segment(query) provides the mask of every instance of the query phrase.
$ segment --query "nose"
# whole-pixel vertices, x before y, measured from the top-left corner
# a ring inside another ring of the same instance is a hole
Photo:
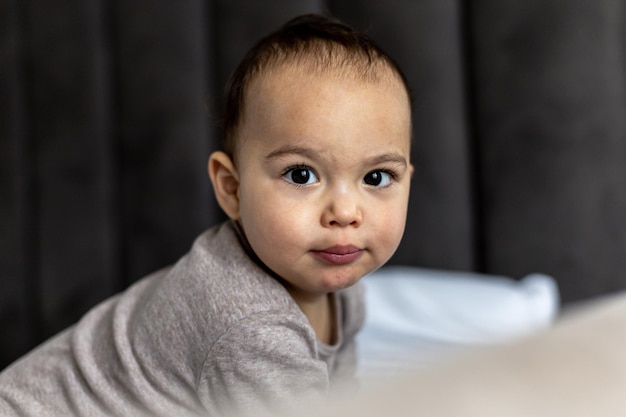
[[[363,214],[357,192],[346,189],[330,194],[321,220],[324,227],[342,227],[351,226],[356,227],[360,226],[363,220]]]

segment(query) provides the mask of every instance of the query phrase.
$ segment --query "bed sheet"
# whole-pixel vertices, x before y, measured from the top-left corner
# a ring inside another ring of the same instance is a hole
[[[359,362],[357,374],[361,379],[371,382],[380,381],[407,371],[414,371],[481,347],[510,342],[549,327],[559,313],[559,294],[555,280],[547,275],[533,274],[516,281],[508,277],[467,272],[446,271],[411,267],[385,267],[363,278],[367,312],[364,327],[357,337],[358,358]]]

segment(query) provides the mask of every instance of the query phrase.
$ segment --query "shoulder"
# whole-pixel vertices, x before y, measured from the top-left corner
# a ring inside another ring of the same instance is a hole
[[[188,253],[180,259],[178,263],[172,267],[159,285],[166,296],[175,298],[180,297],[194,300],[193,307],[208,311],[218,309],[230,312],[236,322],[254,311],[275,310],[294,310],[295,304],[283,286],[252,259],[243,247],[232,222],[227,221],[204,232],[196,239]]]
[[[167,334],[190,348],[190,355],[200,360],[219,338],[245,324],[270,317],[283,316],[302,327],[307,326],[306,318],[281,284],[268,274],[250,258],[240,244],[232,225],[228,221],[208,230],[198,237],[187,254],[145,291],[134,321],[140,334],[144,332],[149,340],[157,338],[163,343],[170,344],[164,339]]]
[[[170,279],[191,290],[191,296],[201,294],[202,297],[210,297],[211,305],[218,307],[223,311],[228,311],[234,323],[256,312],[273,311],[287,311],[306,320],[296,304],[281,283],[269,274],[258,264],[254,261],[242,245],[233,222],[228,221],[210,229],[197,238],[188,255],[172,270]]]

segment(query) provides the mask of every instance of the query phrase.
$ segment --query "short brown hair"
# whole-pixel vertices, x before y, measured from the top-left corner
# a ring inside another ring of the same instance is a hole
[[[308,14],[293,18],[279,29],[259,41],[247,54],[232,74],[226,86],[222,144],[223,150],[232,156],[236,147],[235,138],[240,125],[245,104],[245,95],[252,81],[265,71],[288,62],[305,63],[322,72],[328,70],[355,74],[366,80],[376,80],[382,67],[390,70],[398,76],[410,98],[410,90],[404,75],[394,60],[375,43],[372,39],[333,17],[314,14]]]

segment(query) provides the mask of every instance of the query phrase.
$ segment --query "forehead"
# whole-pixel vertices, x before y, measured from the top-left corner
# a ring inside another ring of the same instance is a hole
[[[293,141],[312,144],[330,141],[349,143],[348,138],[359,138],[364,145],[373,144],[382,139],[399,145],[399,151],[408,151],[410,147],[411,114],[408,95],[401,80],[390,70],[381,73],[375,78],[366,79],[353,74],[313,71],[305,66],[281,66],[268,72],[252,82],[248,91],[244,108],[238,148],[258,142],[286,142]]]
[[[310,110],[310,101],[317,101],[318,107],[323,104],[333,106],[327,101],[331,95],[333,99],[341,98],[347,100],[351,98],[358,99],[367,96],[376,95],[381,102],[376,106],[381,113],[385,113],[385,106],[393,104],[395,109],[401,108],[403,113],[408,114],[410,124],[411,111],[409,94],[400,76],[384,63],[376,66],[375,70],[365,73],[349,66],[336,69],[322,69],[318,65],[305,62],[287,63],[268,69],[251,80],[244,97],[242,120],[245,124],[252,115],[262,113],[271,118],[279,109],[292,113],[300,110],[305,111]]]

